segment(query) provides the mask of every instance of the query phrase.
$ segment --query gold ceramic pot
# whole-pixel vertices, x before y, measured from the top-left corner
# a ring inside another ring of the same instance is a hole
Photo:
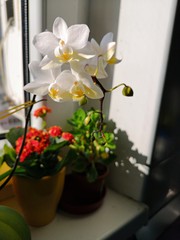
[[[28,224],[32,226],[38,227],[46,225],[54,219],[58,205],[59,201],[61,197],[64,186],[65,172],[65,167],[60,172],[55,175],[43,177],[42,179],[32,179],[24,177],[18,176],[13,176],[13,188],[18,202],[21,208],[25,218]]]

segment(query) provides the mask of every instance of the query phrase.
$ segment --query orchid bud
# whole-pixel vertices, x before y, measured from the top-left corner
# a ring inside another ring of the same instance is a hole
[[[132,88],[128,86],[124,86],[123,91],[122,89],[122,94],[125,96],[133,96],[133,92]]]
[[[79,106],[85,105],[87,103],[87,99],[84,95],[80,100],[79,102]]]

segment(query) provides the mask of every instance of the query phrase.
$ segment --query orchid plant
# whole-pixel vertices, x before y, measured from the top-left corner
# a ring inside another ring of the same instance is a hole
[[[36,95],[41,96],[49,95],[55,102],[68,102],[66,101],[78,102],[80,106],[86,103],[88,99],[95,99],[100,101],[100,107],[99,111],[100,117],[99,132],[102,137],[103,135],[103,104],[106,93],[109,93],[121,86],[123,87],[122,94],[126,96],[132,96],[133,92],[132,88],[124,83],[121,83],[110,89],[105,89],[101,81],[108,78],[107,67],[108,65],[120,63],[122,60],[115,57],[116,46],[116,42],[113,41],[113,33],[110,32],[104,35],[99,45],[95,39],[89,40],[90,28],[85,24],[76,24],[68,27],[64,19],[58,16],[54,21],[52,31],[45,31],[38,34],[33,38],[33,43],[38,52],[42,55],[42,61],[32,61],[29,65],[29,70],[33,77],[33,81],[24,86],[24,90],[30,93],[34,94],[32,101],[30,101],[7,110],[0,114],[0,120],[24,108],[29,108],[29,109],[26,119],[26,123],[23,141],[12,172],[4,185],[8,182],[16,168],[22,153],[25,142],[28,122],[32,106],[39,101],[35,101]]]

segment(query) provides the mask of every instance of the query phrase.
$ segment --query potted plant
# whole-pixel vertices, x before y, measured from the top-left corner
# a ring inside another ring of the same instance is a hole
[[[77,129],[72,130],[76,133],[76,139],[71,145],[71,151],[69,155],[74,155],[74,160],[70,160],[66,158],[57,166],[69,164],[75,169],[86,169],[87,174],[86,178],[92,182],[96,179],[99,174],[96,167],[98,162],[112,161],[114,156],[110,154],[113,147],[113,133],[104,132],[104,128],[103,105],[106,94],[110,93],[119,87],[123,87],[122,92],[123,96],[133,96],[133,92],[132,88],[124,83],[121,83],[109,89],[105,89],[101,81],[109,81],[108,77],[107,66],[120,63],[122,60],[115,57],[116,43],[113,39],[113,33],[110,32],[104,35],[99,44],[94,38],[88,41],[90,29],[86,24],[76,24],[69,27],[67,25],[63,18],[57,17],[53,24],[52,32],[48,31],[42,32],[34,36],[33,43],[36,48],[43,58],[40,62],[32,61],[29,65],[29,70],[35,80],[24,86],[24,90],[34,95],[32,100],[28,103],[22,104],[20,108],[18,106],[13,109],[9,109],[7,112],[0,115],[0,119],[9,115],[23,108],[30,107],[37,102],[35,100],[36,95],[42,96],[49,95],[51,99],[60,103],[67,102],[77,102],[81,106],[86,103],[89,99],[98,100],[100,104],[99,110],[94,115],[85,117],[86,124],[84,128],[92,127],[89,139],[89,146],[91,146],[97,150],[99,146],[101,150],[97,151],[99,155],[98,160],[96,158],[95,164],[84,164],[80,160],[79,148],[82,143],[78,139]],[[20,165],[19,161],[24,148],[23,143],[16,162]],[[110,145],[110,152],[107,152],[106,147],[104,150],[103,144],[107,146],[107,141]],[[99,118],[97,126],[91,118],[93,116]],[[78,159],[79,167],[75,163],[75,159]],[[76,116],[71,122],[75,121]],[[106,160],[106,155],[109,155]],[[10,176],[8,180],[12,177]]]
[[[71,126],[71,132],[75,138],[70,145],[70,150],[67,157],[71,166],[72,171],[85,174],[88,181],[92,182],[96,181],[98,177],[104,169],[106,171],[108,165],[114,161],[116,157],[114,151],[116,148],[116,143],[115,136],[114,132],[107,132],[107,124],[103,121],[102,131],[100,130],[101,116],[98,110],[93,109],[86,111],[79,107],[74,113],[71,119],[68,120],[68,122]]]
[[[50,222],[55,215],[57,207],[64,185],[64,180],[65,172],[64,163],[62,155],[62,150],[65,146],[69,145],[73,138],[72,134],[65,132],[63,132],[61,126],[52,126],[47,129],[45,118],[47,113],[51,112],[51,109],[45,106],[43,106],[34,111],[34,116],[42,119],[43,127],[40,129],[29,127],[26,135],[23,150],[21,148],[24,137],[24,128],[19,127],[10,129],[6,136],[9,143],[4,145],[2,154],[0,157],[1,163],[5,162],[11,168],[13,168],[17,157],[20,151],[22,150],[18,164],[14,172],[13,183],[14,191],[26,218],[29,224],[35,226],[41,226]],[[11,171],[11,169],[0,176],[1,180],[9,175]],[[49,202],[51,202],[51,208],[49,208]]]
[[[105,182],[106,178],[108,174],[108,165],[115,161],[116,157],[114,151],[116,148],[116,138],[114,132],[109,132],[107,129],[107,125],[105,121],[101,122],[101,113],[97,110],[92,109],[88,111],[86,111],[79,107],[74,113],[71,119],[68,120],[68,122],[71,126],[71,133],[73,134],[74,138],[71,144],[69,145],[70,149],[66,157],[66,162],[70,168],[70,173],[66,177],[65,186],[60,205],[64,209],[71,212],[76,213],[85,213],[90,212],[98,208],[101,204],[106,191]]]

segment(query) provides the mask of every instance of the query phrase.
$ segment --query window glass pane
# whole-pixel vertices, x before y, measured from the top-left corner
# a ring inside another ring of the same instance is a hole
[[[18,105],[24,102],[23,81],[23,76],[22,43],[22,35],[21,12],[21,1],[15,0],[9,0],[5,1],[1,0],[0,9],[0,111],[4,111],[11,107]],[[19,112],[0,121],[0,134],[6,132],[9,128],[17,126],[22,126],[24,123],[24,110]]]

